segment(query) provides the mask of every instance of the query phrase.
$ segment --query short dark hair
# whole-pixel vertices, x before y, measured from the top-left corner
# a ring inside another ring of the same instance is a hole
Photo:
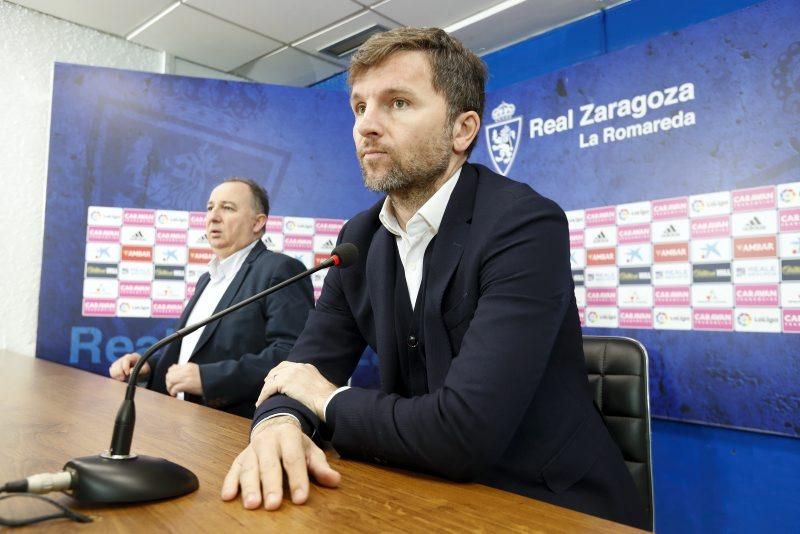
[[[394,53],[402,51],[423,51],[428,57],[432,72],[432,86],[439,94],[444,94],[448,107],[448,119],[451,126],[460,114],[469,111],[475,111],[482,120],[485,103],[485,84],[487,73],[486,66],[480,58],[460,42],[439,28],[408,28],[402,27],[373,35],[363,43],[352,57],[348,70],[348,83],[351,87],[357,78],[373,67],[379,65]],[[468,157],[477,141],[477,135],[467,150]]]
[[[270,207],[268,194],[262,186],[253,180],[242,177],[233,176],[225,179],[222,183],[237,182],[242,183],[248,186],[250,190],[253,203],[253,207],[257,214],[261,214],[262,213],[268,216]]]

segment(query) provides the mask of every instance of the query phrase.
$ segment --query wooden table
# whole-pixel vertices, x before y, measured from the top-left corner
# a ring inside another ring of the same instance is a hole
[[[387,532],[473,531],[606,532],[636,531],[622,525],[477,484],[457,484],[414,473],[341,459],[331,451],[330,464],[343,475],[340,488],[328,489],[313,485],[308,503],[298,507],[287,501],[275,512],[245,510],[239,501],[224,503],[219,497],[222,480],[231,462],[246,444],[249,420],[139,388],[136,395],[137,423],[132,452],[166,458],[192,470],[199,477],[200,489],[190,495],[168,501],[122,506],[80,504],[64,494],[52,494],[56,499],[95,518],[93,523],[82,525],[64,520],[47,522],[32,528],[56,531],[151,532],[226,532],[236,530],[287,532],[307,531],[320,532],[376,531]],[[108,448],[115,415],[124,394],[125,384],[58,364],[0,351],[0,481],[5,482],[40,472],[58,471],[69,458],[94,455]],[[19,518],[50,512],[49,508],[25,498],[0,501],[0,516]]]

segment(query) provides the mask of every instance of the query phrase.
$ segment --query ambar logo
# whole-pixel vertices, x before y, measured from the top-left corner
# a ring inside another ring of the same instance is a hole
[[[122,260],[127,261],[152,262],[152,247],[132,246],[122,246]]]
[[[776,257],[777,253],[777,236],[765,236],[763,237],[741,238],[734,239],[734,258]]]
[[[600,265],[616,265],[616,248],[603,248],[601,249],[593,249],[587,251],[587,264],[591,266]]]
[[[679,244],[656,244],[654,247],[655,262],[684,262],[689,260],[689,250],[688,243],[681,243]]]
[[[206,264],[213,259],[213,252],[208,249],[197,249],[193,248],[189,250],[188,262],[198,264]]]

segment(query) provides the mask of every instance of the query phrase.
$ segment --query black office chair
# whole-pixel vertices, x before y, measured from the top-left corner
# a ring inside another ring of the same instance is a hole
[[[594,394],[594,400],[613,438],[620,448],[645,505],[649,524],[649,530],[653,530],[654,511],[653,498],[648,377],[647,351],[642,344],[632,338],[605,336],[583,336],[583,345],[590,381]]]

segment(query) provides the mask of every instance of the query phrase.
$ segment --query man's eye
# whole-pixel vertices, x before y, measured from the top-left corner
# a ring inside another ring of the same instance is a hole
[[[359,104],[354,107],[354,111],[356,115],[361,115],[365,112],[366,106],[363,104]]]
[[[406,108],[408,104],[405,100],[398,99],[393,101],[393,107],[396,109],[402,109]]]

